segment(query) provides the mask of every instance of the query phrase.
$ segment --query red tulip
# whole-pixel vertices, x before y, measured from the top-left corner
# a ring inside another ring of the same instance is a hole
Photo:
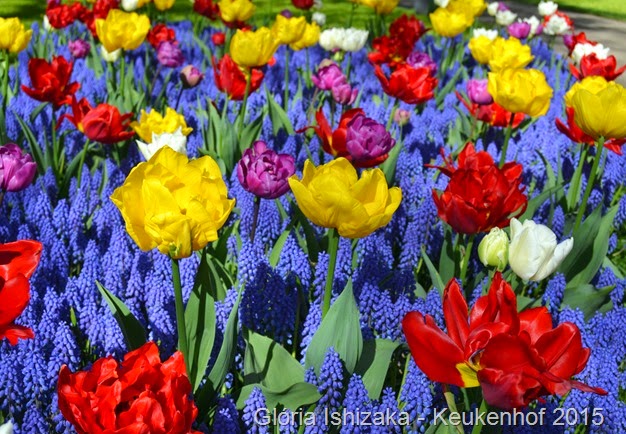
[[[425,67],[413,68],[407,65],[402,65],[392,72],[388,80],[379,65],[375,65],[375,74],[381,83],[384,92],[409,104],[421,104],[434,97],[433,92],[438,83],[437,78],[431,76],[431,68]]]
[[[313,128],[315,132],[320,139],[322,143],[323,150],[327,153],[335,157],[348,155],[346,144],[348,124],[355,116],[364,114],[363,110],[359,108],[354,108],[343,113],[340,119],[338,128],[333,131],[321,108],[316,114],[317,126],[308,127]]]
[[[433,381],[464,387],[482,386],[483,396],[488,404],[505,409],[524,407],[536,399],[548,395],[563,395],[573,388],[605,395],[605,390],[588,386],[570,378],[582,371],[590,355],[590,349],[582,347],[581,333],[573,323],[565,322],[553,329],[551,316],[545,307],[528,309],[518,314],[516,296],[509,284],[497,272],[487,295],[480,297],[469,314],[467,304],[455,279],[451,279],[444,291],[443,306],[447,335],[438,327],[431,316],[415,312],[408,313],[401,324],[413,357],[419,368]]]
[[[162,42],[169,41],[176,41],[176,34],[174,29],[168,27],[164,24],[158,24],[151,28],[146,37],[151,46],[156,50]]]
[[[56,3],[48,3],[45,13],[51,26],[56,29],[62,29],[72,24],[83,16],[86,10],[84,6],[80,3],[75,3],[71,5]]]
[[[193,6],[193,10],[197,13],[211,20],[217,20],[220,16],[219,5],[211,0],[195,0]]]
[[[602,76],[608,81],[613,81],[623,73],[626,69],[626,65],[625,65],[618,69],[616,59],[614,55],[610,55],[605,59],[598,59],[595,53],[591,53],[591,54],[583,56],[580,62],[580,70],[573,65],[570,65],[570,70],[576,79],[581,80],[589,76]]]
[[[558,118],[554,121],[558,130],[574,142],[579,143],[586,144],[590,146],[595,146],[595,139],[581,130],[575,122],[574,117],[574,107],[566,107],[567,121],[567,126]],[[626,139],[613,139],[605,140],[604,147],[614,152],[619,155],[622,155],[622,145],[626,143]]]
[[[66,365],[61,368],[57,385],[58,405],[62,414],[74,427],[79,434],[129,433],[146,434],[162,433],[177,434],[201,434],[190,427],[199,413],[194,403],[190,398],[191,386],[187,377],[182,353],[178,352],[162,363],[156,343],[148,342],[138,349],[126,354],[121,364],[111,357],[101,358],[94,363],[90,370],[72,373]]]
[[[215,32],[211,37],[211,39],[214,45],[219,46],[220,46],[224,45],[226,40],[226,36],[224,32]]]
[[[468,143],[459,155],[459,167],[454,167],[450,161],[446,161],[446,166],[438,168],[446,175],[450,177],[448,185],[440,195],[433,189],[433,199],[437,207],[439,217],[447,223],[458,233],[473,234],[481,232],[487,232],[495,227],[507,227],[511,218],[520,216],[525,210],[528,200],[521,185],[522,181],[522,165],[514,162],[506,163],[501,169],[495,164],[492,157],[486,152],[476,152],[472,143]]]
[[[241,100],[245,97],[246,83],[246,75],[232,59],[229,54],[225,54],[215,65],[215,59],[213,59],[214,79],[217,87],[220,91],[225,93],[233,100]],[[251,94],[259,88],[264,76],[263,72],[260,69],[252,68],[250,72],[250,83],[249,94]]]
[[[119,8],[119,0],[96,0],[93,6],[93,10],[84,9],[82,16],[78,18],[87,26],[95,40],[98,40],[95,24],[95,19],[106,19],[107,16],[110,10]]]
[[[567,56],[571,56],[574,49],[577,44],[586,44],[597,45],[597,42],[593,41],[587,39],[585,32],[581,32],[577,34],[567,34],[563,36],[564,45],[565,44],[569,51]]]
[[[129,139],[135,135],[134,131],[130,130],[130,120],[134,114],[130,113],[121,115],[117,107],[104,103],[94,107],[84,98],[77,102],[75,98],[72,103],[73,115],[64,114],[59,120],[59,127],[64,119],[68,119],[80,131],[85,134],[88,139],[106,144],[112,144]]]
[[[30,286],[28,280],[34,272],[39,262],[42,249],[41,243],[29,240],[23,240],[0,245],[0,340],[6,338],[12,345],[16,345],[19,339],[34,338],[34,333],[30,328],[14,324],[15,319],[19,317],[28,304],[30,296]]]
[[[469,111],[472,116],[478,120],[489,124],[495,127],[499,127],[503,128],[508,126],[511,122],[511,117],[512,113],[506,110],[496,103],[494,102],[490,104],[482,105],[466,101],[458,91],[454,91],[457,97]],[[525,114],[520,112],[514,114],[512,126],[513,128],[517,128],[525,118]]]
[[[52,103],[55,110],[59,108],[63,105],[71,103],[73,94],[79,89],[80,84],[75,82],[69,83],[70,78],[72,71],[73,63],[68,61],[62,56],[55,56],[50,64],[45,59],[35,58],[30,59],[28,65],[28,70],[32,85],[32,89],[22,84],[21,89],[32,98],[39,101]]]
[[[396,19],[390,26],[390,30],[389,32],[392,38],[396,39],[404,44],[409,46],[412,51],[416,42],[420,39],[422,35],[428,31],[425,27],[422,21],[413,16],[408,16],[405,14]]]
[[[407,44],[400,40],[384,35],[373,39],[372,44],[373,51],[368,54],[368,60],[375,65],[386,64],[393,68],[405,62],[407,58],[411,53],[413,49],[412,45]]]
[[[315,3],[314,0],[292,0],[292,2],[293,6],[299,9],[306,10],[308,10],[313,7],[314,3]]]

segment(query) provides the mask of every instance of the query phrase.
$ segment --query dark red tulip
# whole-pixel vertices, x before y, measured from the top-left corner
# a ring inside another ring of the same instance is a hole
[[[195,0],[193,6],[193,10],[197,13],[211,20],[217,20],[220,16],[219,5],[211,0]]]
[[[122,115],[117,107],[104,103],[94,107],[84,98],[77,102],[75,97],[72,104],[73,115],[65,114],[59,120],[59,126],[64,119],[68,119],[80,131],[90,140],[106,144],[112,144],[132,138],[136,132],[130,130],[130,120],[134,114],[130,113]]]
[[[62,29],[72,24],[77,20],[78,20],[85,14],[86,10],[84,6],[80,3],[74,3],[71,5],[56,3],[49,3],[46,9],[46,16],[51,26],[56,29]]]
[[[73,63],[68,61],[62,56],[55,56],[51,62],[47,62],[45,59],[37,58],[30,59],[28,65],[28,70],[32,86],[30,88],[25,85],[21,86],[22,90],[32,98],[42,102],[48,102],[52,103],[55,110],[66,104],[71,104],[74,93],[80,88],[80,84],[75,82],[69,83],[73,67]]]

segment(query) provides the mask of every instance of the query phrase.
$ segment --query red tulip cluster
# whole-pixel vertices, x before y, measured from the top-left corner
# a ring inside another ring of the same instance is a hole
[[[174,29],[166,26],[165,24],[160,23],[151,28],[148,33],[146,38],[150,44],[156,50],[160,44],[167,41],[172,42],[176,41],[176,34]]]
[[[446,161],[446,166],[438,167],[450,180],[445,190],[439,196],[436,190],[432,191],[434,201],[437,207],[439,217],[447,223],[458,233],[471,234],[482,232],[487,232],[496,227],[502,228],[508,226],[510,219],[521,215],[526,209],[528,200],[521,185],[522,181],[522,165],[514,162],[506,163],[501,169],[494,161],[490,154],[484,151],[476,152],[472,143],[468,143],[461,152],[458,159],[458,167],[454,167],[451,161]]]
[[[73,63],[68,61],[62,56],[55,56],[51,62],[47,62],[45,59],[37,58],[30,59],[28,63],[28,70],[32,85],[30,88],[24,85],[21,86],[22,90],[31,97],[39,101],[52,103],[55,110],[66,104],[71,104],[74,93],[80,88],[80,84],[75,82],[69,83],[73,67]]]
[[[438,327],[431,316],[415,312],[408,313],[403,320],[402,327],[415,362],[422,371],[433,381],[464,387],[481,387],[485,401],[490,405],[505,409],[525,407],[537,398],[548,395],[563,395],[575,388],[583,391],[606,395],[603,389],[588,386],[570,378],[583,370],[590,355],[590,350],[582,346],[581,332],[573,323],[565,322],[553,328],[551,315],[545,307],[532,308],[518,314],[516,295],[498,271],[487,294],[479,298],[470,312],[456,280],[452,279],[444,290],[443,305],[447,334]]]
[[[608,81],[613,81],[623,73],[626,69],[626,65],[619,68],[617,66],[617,61],[614,55],[604,56],[599,57],[595,52],[588,52],[579,59],[579,67],[577,68],[574,64],[570,64],[570,70],[572,74],[578,81],[590,76],[602,76]],[[585,33],[582,32],[577,34],[564,36],[564,42],[569,51],[569,56],[572,56],[577,45],[580,44],[590,46],[597,46],[599,43],[587,39]]]
[[[412,52],[416,43],[427,30],[424,25],[418,18],[402,15],[391,24],[389,34],[375,38],[372,43],[373,51],[368,54],[369,61],[374,64],[389,64],[390,67],[394,67],[401,63],[405,62],[407,58]]]
[[[28,304],[30,297],[30,285],[28,280],[34,272],[38,264],[42,250],[41,242],[27,240],[22,240],[5,244],[0,244],[0,340],[7,338],[11,345],[17,345],[18,339],[26,339],[35,337],[33,331],[27,327],[14,324],[15,319],[20,316]]]
[[[97,39],[95,24],[95,19],[106,19],[107,15],[110,10],[119,8],[119,4],[118,0],[97,0],[94,4],[91,10],[82,5],[79,1],[70,5],[61,3],[61,0],[54,0],[48,2],[46,10],[46,16],[51,26],[56,29],[62,29],[72,24],[77,20],[83,22],[89,29],[93,37]]]
[[[142,434],[200,434],[191,428],[198,412],[194,402],[190,398],[191,386],[187,377],[182,353],[177,352],[165,362],[161,362],[157,346],[152,342],[148,342],[138,349],[126,354],[121,364],[111,357],[103,358],[96,361],[90,370],[73,373],[64,365],[61,369],[58,381],[58,405],[62,414],[74,427],[79,434],[127,433]]]
[[[226,93],[231,100],[239,101],[244,98],[246,89],[247,82],[246,75],[232,59],[229,54],[225,54],[215,65],[215,59],[213,59],[214,77],[215,84],[220,91]],[[250,68],[250,86],[248,92],[250,94],[256,91],[260,86],[264,77],[264,73],[259,68]]]

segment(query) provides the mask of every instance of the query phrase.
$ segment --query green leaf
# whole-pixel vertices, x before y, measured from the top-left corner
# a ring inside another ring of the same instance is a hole
[[[445,286],[441,277],[427,254],[425,246],[422,246],[422,257],[427,267],[434,287],[442,294]]]
[[[601,307],[610,302],[610,294],[613,289],[613,286],[604,287],[599,289],[590,284],[584,284],[576,287],[567,288],[564,295],[563,304],[575,309],[578,308],[584,313],[586,320],[589,320]]]
[[[239,156],[237,160],[241,158],[241,156],[245,150],[251,147],[254,141],[258,139],[261,129],[263,125],[263,121],[266,115],[265,110],[263,110],[255,120],[249,123],[245,126],[241,132],[241,136],[239,140]]]
[[[454,277],[459,275],[460,271],[460,260],[457,260],[457,254],[454,249],[454,243],[452,239],[452,229],[447,225],[445,225],[445,229],[444,242],[441,250],[439,262],[439,274],[441,277],[442,284],[449,282]]]
[[[285,243],[289,236],[291,232],[291,228],[289,226],[279,237],[272,249],[270,254],[269,261],[271,266],[275,268],[278,263],[280,258],[280,254]]]
[[[106,301],[113,315],[122,331],[129,350],[130,351],[137,349],[143,345],[146,341],[144,328],[141,324],[130,311],[126,305],[118,298],[106,289],[100,282],[96,281],[96,286]]]
[[[560,195],[563,188],[563,183],[546,189],[540,194],[533,198],[529,200],[526,210],[518,219],[522,222],[528,219],[532,219],[535,213],[540,206],[550,199],[551,195],[554,194]]]
[[[351,278],[345,288],[329,309],[319,328],[314,335],[306,352],[305,363],[306,368],[313,367],[319,376],[320,369],[329,347],[333,347],[343,361],[348,372],[353,373],[363,350],[363,342],[360,324],[360,314],[354,297]]]
[[[304,381],[304,367],[285,349],[279,344],[268,337],[247,330],[243,332],[246,343],[246,347],[244,359],[244,380],[246,384],[259,383],[271,390],[278,391],[282,391],[287,389],[297,383]]]
[[[400,343],[386,339],[375,339],[364,342],[362,354],[356,367],[355,371],[362,376],[363,382],[368,392],[369,399],[379,399],[389,367],[389,363],[394,352],[400,344]]]
[[[384,173],[387,181],[388,185],[393,185],[394,182],[397,163],[398,158],[403,146],[396,144],[391,150],[387,159],[380,166]]]
[[[573,235],[574,241],[574,245],[571,252],[564,260],[559,269],[565,276],[568,283],[565,289],[572,288],[589,283],[596,274],[603,262],[608,250],[609,238],[613,230],[613,223],[617,210],[617,205],[608,210],[607,214],[602,217],[602,207],[598,207],[586,218],[578,229]]]
[[[189,379],[194,391],[198,388],[206,370],[213,347],[216,333],[215,298],[215,284],[214,277],[209,267],[210,255],[204,251],[196,274],[194,286],[185,310],[185,322],[187,331]]]
[[[273,135],[277,135],[280,130],[283,129],[287,132],[288,135],[294,135],[295,133],[293,126],[286,113],[284,110],[274,99],[266,87],[266,98],[268,102],[269,113],[272,123],[272,127]]]
[[[292,411],[296,411],[300,407],[317,402],[321,396],[318,391],[316,386],[305,382],[299,382],[282,391],[276,392],[260,384],[252,384],[244,386],[241,390],[236,405],[238,409],[243,409],[246,401],[255,386],[260,388],[266,400],[266,408],[271,411],[280,404]]]
[[[37,165],[39,175],[40,174],[44,174],[48,167],[48,163],[40,147],[37,139],[30,128],[25,122],[14,110],[13,113],[19,124],[25,137],[29,144],[30,151]]]

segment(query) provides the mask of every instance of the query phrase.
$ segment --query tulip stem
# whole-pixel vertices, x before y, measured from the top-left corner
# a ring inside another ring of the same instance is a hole
[[[260,197],[256,196],[254,198],[253,212],[252,223],[250,233],[250,239],[252,244],[254,244],[255,235],[258,222],[259,213],[260,209],[261,201]]]
[[[506,129],[504,141],[502,149],[499,163],[499,167],[502,168],[506,161],[506,156],[510,139],[512,134],[515,113],[511,113],[511,117],[508,125]]]
[[[334,278],[337,255],[339,240],[339,236],[335,228],[330,228],[328,231],[328,246],[329,262],[326,282],[322,310],[322,320],[329,310],[332,296],[332,290]]]
[[[3,62],[4,64],[2,70],[2,102],[0,106],[0,139],[3,144],[9,141],[5,120],[6,118],[6,109],[8,106],[9,95],[8,91],[9,85],[9,70],[10,66],[9,59],[9,55],[7,51],[4,56]]]
[[[584,194],[582,199],[581,204],[575,223],[572,234],[576,232],[580,225],[582,221],[584,214],[586,210],[587,202],[594,186],[597,172],[601,158],[605,139],[602,137],[597,140],[596,145],[596,152],[591,170],[588,179]]]
[[[247,102],[250,90],[251,82],[251,75],[253,71],[249,70],[245,72],[246,78],[246,87],[244,93],[244,97],[240,108],[240,112],[237,120],[238,124],[237,134],[240,139],[242,131],[245,115],[246,117],[246,112]]]
[[[477,418],[478,419],[472,430],[472,434],[480,434],[484,425],[481,419]],[[483,399],[481,403],[480,408],[478,414],[483,414],[487,412],[488,410],[488,406],[485,400]]]
[[[77,178],[77,186],[80,187],[81,180],[83,167],[90,144],[90,143],[89,139],[87,139],[84,146],[82,151],[81,152],[80,160],[78,169]]]
[[[288,110],[289,87],[289,81],[290,77],[289,72],[289,47],[285,45],[285,62],[284,83],[283,109],[287,114]]]
[[[449,386],[443,383],[442,387],[444,392],[444,396],[450,412],[453,413],[458,413],[457,408],[455,402],[455,397],[453,393],[449,390]],[[459,434],[465,434],[461,424],[456,425],[456,429]]]
[[[181,87],[178,94],[174,108],[177,112],[178,109],[184,88],[184,86],[181,86]]]
[[[460,277],[461,282],[464,283],[467,272],[468,266],[472,252],[475,235],[473,234],[468,237],[467,241],[464,254],[462,258]]]
[[[184,357],[186,367],[188,367],[188,355],[187,336],[184,311],[183,299],[179,265],[178,259],[173,258],[171,259],[172,269],[172,276],[174,289],[176,314],[178,338],[178,348],[182,353]]]

